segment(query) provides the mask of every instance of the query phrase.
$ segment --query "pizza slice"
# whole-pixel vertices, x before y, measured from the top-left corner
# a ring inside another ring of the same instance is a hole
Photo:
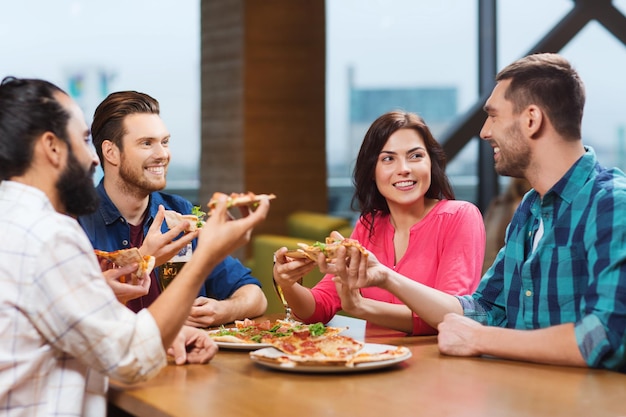
[[[385,361],[390,360],[394,360],[402,357],[406,357],[411,355],[410,351],[407,347],[403,346],[399,346],[393,349],[389,349],[379,352],[359,352],[352,357],[346,364],[351,367],[362,363],[377,362]]]
[[[110,261],[119,267],[126,266],[135,263],[139,264],[136,272],[131,275],[131,284],[136,285],[138,284],[138,280],[146,274],[150,274],[155,265],[155,258],[152,256],[142,256],[138,248],[131,248],[108,252],[95,249],[94,252],[99,257]]]
[[[184,222],[187,222],[187,227],[183,230],[186,232],[191,232],[195,231],[199,228],[201,228],[205,221],[200,220],[197,215],[189,214],[181,214],[175,211],[171,210],[165,210],[165,219],[167,226],[171,229],[175,227]]]
[[[301,335],[295,333],[287,337],[278,338],[269,342],[274,347],[287,355],[288,359],[298,364],[335,365],[346,365],[357,352],[361,350],[364,344],[350,337],[336,334],[320,337],[301,337]]]
[[[243,206],[249,206],[253,207],[257,205],[262,199],[274,199],[277,197],[273,194],[256,194],[251,192],[243,193],[231,193],[230,195],[224,194],[226,193],[215,192],[210,200],[208,204],[208,209],[213,210],[217,205],[218,200],[225,196],[227,200],[227,208]]]
[[[350,247],[356,247],[363,255],[367,256],[368,254],[367,250],[355,239],[346,238],[336,239],[338,238],[327,237],[325,243],[319,242],[315,242],[314,244],[310,245],[303,243],[299,243],[300,249],[305,255],[314,261],[316,261],[319,254],[323,253],[328,261],[336,258],[337,249],[342,246],[349,248]]]
[[[311,259],[311,257],[302,249],[298,249],[294,250],[286,251],[285,255],[293,259]]]

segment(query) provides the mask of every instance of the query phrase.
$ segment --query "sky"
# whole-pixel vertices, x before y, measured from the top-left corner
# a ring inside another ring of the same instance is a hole
[[[68,79],[78,74],[83,76],[82,105],[89,123],[97,102],[101,101],[99,74],[106,74],[110,91],[131,89],[147,93],[161,101],[162,116],[172,135],[173,164],[194,168],[198,162],[200,126],[199,85],[200,43],[199,0],[114,0],[100,1],[78,0],[0,0],[0,78],[8,75],[45,78],[68,90]],[[329,162],[349,158],[351,150],[346,149],[348,129],[348,68],[354,68],[354,84],[359,87],[382,87],[454,86],[458,88],[459,113],[466,111],[477,99],[477,28],[476,1],[466,0],[327,0],[327,145]],[[626,65],[626,48],[596,23],[591,23],[561,52],[579,71],[586,85],[588,98],[583,126],[584,139],[595,146],[608,149],[605,164],[616,165],[620,163],[616,149],[619,129],[626,125],[626,85],[623,81]],[[498,5],[498,69],[525,54],[573,5],[573,0],[499,0]],[[626,0],[613,0],[617,7],[626,12]]]

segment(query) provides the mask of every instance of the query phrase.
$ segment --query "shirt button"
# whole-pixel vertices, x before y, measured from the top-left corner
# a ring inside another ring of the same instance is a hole
[[[529,297],[532,295],[532,291],[530,290],[526,290],[525,295]]]
[[[122,243],[123,246],[127,246],[129,244],[128,240],[123,240]]]

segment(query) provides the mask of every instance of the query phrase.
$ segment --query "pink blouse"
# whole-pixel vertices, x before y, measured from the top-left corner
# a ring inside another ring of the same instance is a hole
[[[375,232],[370,240],[368,228],[359,219],[351,236],[372,252],[381,263],[411,279],[453,295],[471,294],[476,288],[480,279],[485,249],[485,230],[481,213],[476,206],[468,202],[456,200],[442,200],[419,222],[411,227],[408,248],[403,257],[394,265],[394,252],[393,238],[395,232],[388,215],[374,217]],[[341,308],[341,302],[330,275],[326,275],[312,290],[316,305],[315,312],[304,321],[309,322],[328,322]],[[385,290],[375,287],[361,289],[361,293],[365,298],[396,304],[403,304],[398,298]],[[413,335],[434,334],[436,330],[423,321],[414,313]]]

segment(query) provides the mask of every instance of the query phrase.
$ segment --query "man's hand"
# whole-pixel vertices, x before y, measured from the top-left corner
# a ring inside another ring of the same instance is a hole
[[[161,204],[157,213],[144,239],[144,241],[140,249],[141,255],[150,255],[155,257],[155,265],[158,266],[168,261],[195,238],[198,236],[198,231],[190,232],[183,234],[178,240],[173,240],[179,235],[184,232],[186,226],[184,222],[171,229],[167,233],[162,233],[161,230],[165,215],[165,209]]]
[[[252,229],[266,218],[269,211],[270,204],[268,199],[261,199],[258,204],[255,210],[251,211],[248,207],[239,207],[242,217],[234,221],[228,213],[226,205],[226,196],[222,196],[218,202],[216,207],[200,231],[198,237],[198,245],[195,253],[201,252],[203,256],[209,257],[213,266],[237,249],[250,241]]]
[[[146,295],[149,290],[151,280],[148,274],[144,274],[139,280],[138,285],[133,285],[129,283],[131,280],[130,274],[134,274],[138,267],[137,263],[118,268],[114,268],[112,263],[108,260],[102,259],[100,265],[104,278],[113,291],[116,297],[122,304],[126,304],[130,300]]]
[[[444,354],[456,356],[478,356],[482,353],[475,347],[475,341],[478,340],[478,334],[483,327],[481,324],[471,319],[455,313],[449,313],[444,316],[444,320],[438,325],[438,344],[440,352]]]
[[[173,356],[177,365],[182,365],[186,363],[195,364],[201,364],[208,363],[214,357],[218,350],[218,346],[216,344],[206,331],[187,326],[183,326],[170,347],[167,352],[169,355]]]
[[[214,299],[205,297],[198,297],[194,302],[190,311],[189,317],[188,317],[184,325],[203,328],[225,323],[227,321],[225,318],[225,313],[226,313],[222,307],[224,303]]]

